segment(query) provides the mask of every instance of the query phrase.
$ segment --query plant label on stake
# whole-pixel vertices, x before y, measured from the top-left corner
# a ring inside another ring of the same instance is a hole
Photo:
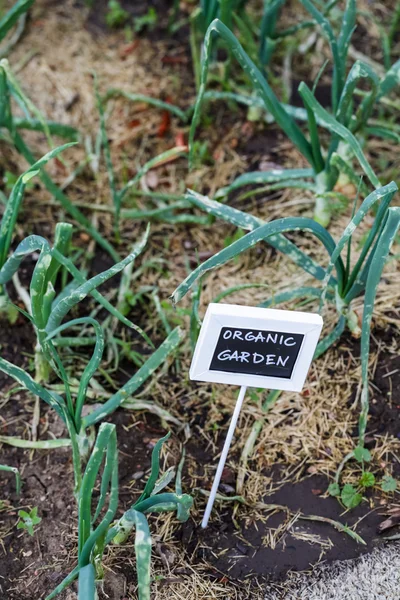
[[[202,523],[204,529],[207,525],[244,398],[247,387],[265,388],[298,392],[302,390],[315,350],[323,324],[321,316],[310,313],[214,303],[209,305],[203,322],[190,369],[190,379],[200,381],[237,385],[241,387],[218,466]]]

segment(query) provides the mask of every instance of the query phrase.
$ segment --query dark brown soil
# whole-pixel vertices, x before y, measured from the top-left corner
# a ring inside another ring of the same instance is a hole
[[[247,526],[237,526],[232,517],[234,503],[217,503],[213,518],[206,532],[201,529],[198,522],[189,521],[182,529],[182,539],[190,554],[200,560],[207,560],[219,572],[231,578],[242,580],[254,575],[275,579],[284,577],[288,571],[297,571],[307,569],[323,557],[323,561],[346,560],[369,552],[382,541],[378,534],[378,526],[385,518],[385,503],[380,492],[367,493],[361,505],[346,513],[337,500],[325,494],[331,480],[323,476],[307,476],[308,464],[304,464],[302,472],[304,479],[294,484],[288,483],[272,494],[259,499],[267,505],[281,505],[288,508],[292,514],[315,515],[335,520],[350,527],[357,525],[355,530],[364,540],[366,545],[358,544],[346,534],[338,531],[331,524],[299,519],[289,530],[283,529],[282,535],[274,550],[270,547],[266,539],[269,531],[284,525],[289,520],[285,511],[265,512],[271,518],[264,520],[255,520]],[[394,349],[393,352],[382,352],[372,383],[371,407],[367,436],[368,448],[374,448],[375,436],[389,435],[400,438],[400,398],[398,390],[400,383],[400,357]],[[210,456],[206,448],[197,440],[189,443],[186,449],[195,456],[198,465],[216,464],[216,459]],[[346,333],[340,342],[341,351],[359,356],[359,343]],[[389,346],[394,336],[399,335],[396,328],[374,331],[374,337]],[[219,491],[228,496],[227,489],[234,494],[235,478],[228,470]],[[318,537],[326,543],[332,542],[332,547],[322,549],[321,544],[295,538],[299,533]],[[400,466],[394,461],[392,465],[394,477],[400,474]],[[279,471],[272,469],[275,479],[279,482]],[[198,474],[201,479],[204,474],[204,470],[200,465]],[[372,351],[376,350],[376,344],[372,343]],[[210,484],[202,484],[208,489]],[[222,449],[223,439],[219,441]]]
[[[313,476],[294,484],[287,484],[273,494],[263,498],[264,504],[276,504],[285,506],[294,513],[300,512],[304,515],[316,515],[329,518],[351,526],[363,518],[356,532],[367,542],[365,546],[358,544],[347,535],[338,531],[331,524],[298,519],[288,531],[284,530],[275,548],[268,546],[267,533],[289,522],[287,515],[281,511],[276,512],[265,522],[255,521],[248,526],[237,529],[232,521],[233,504],[217,505],[218,522],[213,521],[206,531],[199,530],[191,521],[183,527],[182,536],[190,551],[199,559],[205,559],[228,577],[241,580],[246,579],[252,574],[265,578],[278,579],[282,578],[290,571],[306,570],[320,559],[322,549],[320,544],[298,539],[291,534],[303,533],[318,537],[326,542],[332,542],[332,547],[324,550],[323,561],[345,560],[356,557],[371,550],[378,542],[376,530],[379,524],[383,519],[381,511],[371,511],[367,502],[343,516],[343,509],[334,497],[322,498],[321,494],[325,492],[329,483],[324,476]]]

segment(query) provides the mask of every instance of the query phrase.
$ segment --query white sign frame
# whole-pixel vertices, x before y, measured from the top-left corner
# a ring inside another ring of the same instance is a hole
[[[323,322],[321,315],[311,313],[216,303],[210,303],[207,309],[193,357],[190,369],[190,379],[193,380],[276,390],[300,392],[304,385],[322,328]],[[273,331],[285,333],[301,333],[304,337],[290,379],[258,375],[210,370],[210,365],[221,331],[223,327]]]

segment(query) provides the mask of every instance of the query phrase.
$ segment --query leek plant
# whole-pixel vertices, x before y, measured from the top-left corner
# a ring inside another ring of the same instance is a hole
[[[141,166],[135,176],[118,189],[115,174],[111,160],[110,148],[107,136],[105,108],[110,100],[118,96],[122,96],[133,102],[143,102],[170,112],[186,123],[187,115],[176,106],[160,100],[139,94],[131,94],[115,88],[109,90],[102,98],[99,94],[95,80],[96,99],[100,117],[100,131],[96,144],[95,157],[98,162],[101,149],[103,149],[113,204],[112,211],[115,217],[114,228],[118,240],[120,219],[150,219],[159,218],[172,223],[188,222],[201,223],[203,218],[176,212],[188,207],[180,195],[162,194],[141,191],[140,195],[151,197],[159,201],[156,208],[143,211],[123,208],[122,203],[129,193],[135,192],[140,180],[149,170],[162,163],[186,153],[186,146],[178,146],[160,154]],[[21,135],[21,130],[32,130],[44,133],[52,147],[51,135],[55,135],[75,141],[79,140],[79,132],[70,126],[47,120],[24,93],[9,67],[8,60],[0,60],[0,139],[13,145],[29,164],[33,165],[35,161],[33,153]],[[46,188],[72,218],[117,262],[120,258],[117,252],[107,239],[100,234],[90,221],[42,168],[40,177]],[[11,100],[21,107],[24,113],[23,119],[14,115]],[[95,206],[97,210],[107,211],[109,207]],[[89,162],[89,156],[83,163]],[[93,208],[90,204],[85,207]]]
[[[0,42],[18,21],[29,9],[34,3],[34,0],[18,0],[5,15],[1,18],[0,23]]]
[[[152,452],[151,471],[143,492],[133,505],[118,520],[114,520],[118,505],[118,458],[115,425],[106,423],[100,425],[96,441],[83,475],[81,488],[78,498],[78,564],[54,591],[47,596],[46,600],[54,598],[79,577],[78,600],[93,600],[97,599],[96,582],[103,579],[104,573],[101,561],[105,548],[109,544],[120,545],[126,541],[132,530],[135,530],[135,550],[139,600],[150,600],[151,566],[151,536],[146,514],[172,511],[176,511],[178,520],[182,522],[187,521],[192,502],[191,496],[182,493],[180,470],[177,474],[175,492],[162,492],[166,486],[170,484],[175,475],[174,470],[168,470],[159,478],[160,451],[169,434],[158,441]],[[100,495],[95,512],[92,511],[92,497],[97,478],[100,478]],[[100,471],[104,461],[104,466],[101,475]],[[106,508],[107,492],[108,504]]]
[[[346,326],[361,337],[361,354],[362,386],[358,434],[358,453],[363,451],[369,408],[368,370],[371,322],[378,286],[385,263],[400,225],[400,208],[390,206],[398,186],[392,182],[375,190],[366,197],[356,211],[355,207],[350,221],[339,240],[335,241],[325,228],[311,219],[300,217],[286,217],[267,223],[254,216],[192,192],[187,195],[194,205],[213,215],[249,232],[197,267],[178,287],[171,297],[176,304],[194,286],[200,277],[210,269],[218,268],[260,242],[265,241],[290,258],[301,268],[322,283],[321,287],[304,287],[279,294],[259,305],[267,307],[299,297],[320,299],[320,312],[326,301],[336,307],[337,323],[333,331],[320,341],[315,352],[315,358],[321,355],[339,339]],[[284,234],[290,232],[304,232],[318,238],[328,254],[329,262],[326,268],[315,262],[296,244],[288,240]],[[375,221],[368,234],[353,267],[352,235],[370,210],[376,208]],[[241,466],[242,473],[263,425],[263,420],[257,420],[254,425],[242,455]],[[364,306],[361,327],[351,305],[353,300],[364,293]],[[265,413],[279,397],[280,391],[270,391],[263,406]],[[355,455],[353,450],[344,460],[340,468]]]
[[[18,41],[24,30],[27,13],[30,8],[34,4],[34,0],[17,0],[17,1],[0,20],[0,41],[2,41],[13,28],[16,25],[15,31],[3,48],[0,49],[0,57],[7,55],[9,51]]]
[[[237,178],[230,186],[219,190],[217,198],[226,197],[230,191],[249,184],[266,185],[273,189],[289,187],[311,190],[316,196],[315,220],[323,226],[328,226],[331,216],[332,196],[347,201],[341,194],[333,191],[340,176],[352,177],[352,168],[349,164],[354,155],[360,160],[362,146],[369,135],[378,135],[392,139],[398,135],[379,121],[369,121],[374,108],[398,85],[400,70],[400,61],[394,64],[380,80],[370,66],[360,61],[355,62],[346,78],[346,63],[349,45],[356,21],[356,0],[347,0],[339,35],[335,35],[328,18],[309,0],[300,0],[328,39],[332,51],[333,67],[331,104],[332,112],[326,110],[315,100],[315,85],[312,91],[303,81],[298,88],[304,104],[304,110],[286,106],[278,99],[267,80],[226,25],[217,19],[210,24],[205,37],[200,86],[190,130],[190,163],[193,163],[193,143],[204,99],[223,98],[236,99],[251,106],[263,106],[273,118],[309,164],[309,168],[276,170],[248,173]],[[214,41],[217,36],[221,37],[250,79],[253,90],[260,97],[244,96],[221,92],[206,92],[206,85]],[[355,97],[358,92],[357,87],[361,81],[367,82],[371,90],[365,93],[357,109],[355,111]],[[380,182],[364,159],[360,163],[373,187],[379,188]],[[320,136],[319,126],[325,128],[330,134],[326,148]],[[298,118],[307,121],[308,137],[297,123]],[[362,186],[361,192],[365,195],[366,186]]]
[[[280,11],[286,0],[264,0],[262,16],[258,25],[258,20],[250,15],[246,9],[247,0],[200,0],[199,6],[193,12],[191,16],[191,33],[190,40],[196,83],[200,84],[200,58],[198,50],[198,37],[203,37],[213,21],[217,18],[230,29],[236,28],[246,50],[261,68],[265,68],[270,60],[280,34],[276,29]],[[286,36],[284,31],[282,36]]]
[[[18,178],[11,191],[9,198],[5,200],[5,207],[0,224],[0,271],[7,259],[15,227],[23,199],[26,186],[33,177],[40,173],[41,168],[51,159],[73,144],[67,144],[51,151],[34,164]],[[15,316],[15,311],[8,298],[4,285],[0,285],[0,313],[6,313],[11,321]]]
[[[32,277],[31,287],[32,315],[25,313],[35,327],[38,343],[44,359],[61,380],[63,385],[63,394],[57,393],[42,385],[22,369],[0,357],[0,370],[16,380],[20,385],[52,407],[63,421],[68,431],[73,456],[75,488],[78,493],[81,485],[81,460],[85,457],[90,446],[90,428],[110,415],[141,386],[178,346],[182,336],[179,328],[173,329],[166,339],[119,391],[115,393],[102,405],[85,416],[82,414],[90,381],[100,364],[104,349],[104,329],[93,317],[81,317],[62,323],[63,319],[73,307],[90,294],[114,316],[143,335],[149,341],[145,333],[119,313],[96,289],[100,282],[105,282],[111,275],[122,270],[127,262],[132,259],[132,255],[111,269],[86,281],[72,263],[61,254],[62,243],[69,240],[69,228],[64,236],[66,224],[60,224],[58,237],[59,243],[51,247],[46,240],[37,236],[31,236],[22,242],[0,272],[0,280],[3,273],[12,273],[17,269],[24,256],[28,253],[40,250],[40,255]],[[61,333],[67,329],[76,326],[84,327],[89,326],[94,330],[94,348],[92,356],[84,370],[76,390],[72,388],[69,378],[57,349],[58,343],[63,346]],[[51,282],[52,276],[58,269],[61,264],[71,271],[79,285],[73,289],[69,289],[54,301],[54,289]],[[59,440],[59,445],[66,445],[65,440]],[[2,441],[7,441],[3,436]]]
[[[36,381],[47,381],[49,364],[57,373],[57,360],[48,336],[61,325],[63,319],[73,307],[90,295],[113,316],[129,327],[138,332],[148,344],[153,346],[146,333],[122,314],[104,297],[97,291],[98,287],[120,272],[133,261],[142,250],[147,240],[149,228],[133,248],[128,256],[105,271],[94,276],[87,280],[69,258],[66,257],[72,236],[72,226],[67,223],[60,223],[56,225],[54,245],[50,246],[49,242],[41,236],[33,235],[29,236],[22,241],[0,269],[0,286],[5,286],[17,272],[23,259],[33,253],[40,252],[39,258],[35,266],[31,279],[29,296],[26,316],[30,319],[35,329],[37,338],[36,359]],[[62,267],[72,275],[73,280],[57,295],[55,289],[57,275]]]
[[[178,519],[182,521],[187,520],[193,499],[181,491],[180,474],[177,478],[175,493],[159,493],[173,480],[171,469],[159,480],[159,455],[162,445],[170,435],[163,437],[153,449],[150,477],[141,496],[119,520],[114,521],[118,505],[118,461],[115,425],[103,422],[139,388],[178,346],[182,336],[178,328],[172,331],[168,337],[128,382],[99,407],[83,416],[83,412],[89,383],[100,364],[104,347],[103,329],[98,322],[90,317],[84,317],[67,322],[55,329],[47,337],[53,364],[64,385],[64,395],[59,394],[37,383],[22,369],[0,358],[0,369],[14,379],[24,388],[50,405],[64,422],[70,438],[54,440],[53,447],[71,445],[74,477],[74,492],[78,507],[78,564],[68,577],[48,596],[47,600],[55,597],[79,576],[79,600],[96,600],[96,580],[102,579],[103,573],[101,562],[105,546],[111,543],[120,544],[126,540],[132,530],[136,530],[135,544],[139,593],[140,600],[150,600],[150,576],[151,536],[145,513],[176,510]],[[81,377],[77,394],[73,396],[69,378],[53,341],[66,328],[77,325],[82,326],[91,325],[95,331],[96,341],[93,353]],[[98,477],[100,477],[100,494],[96,509],[92,512],[93,493]],[[92,449],[93,426],[100,422],[98,433]],[[37,442],[35,448],[41,448],[41,442]],[[103,461],[104,467],[100,476]]]

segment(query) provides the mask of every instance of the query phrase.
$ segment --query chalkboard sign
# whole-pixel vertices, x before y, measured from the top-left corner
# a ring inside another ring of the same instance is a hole
[[[269,376],[290,379],[304,338],[304,334],[226,327],[222,327],[219,337],[210,365],[210,370],[219,371],[251,374],[261,376]]]
[[[210,304],[206,313],[194,354],[189,376],[194,380],[284,390],[301,391],[310,366],[322,327],[322,319],[318,314],[222,304]]]

